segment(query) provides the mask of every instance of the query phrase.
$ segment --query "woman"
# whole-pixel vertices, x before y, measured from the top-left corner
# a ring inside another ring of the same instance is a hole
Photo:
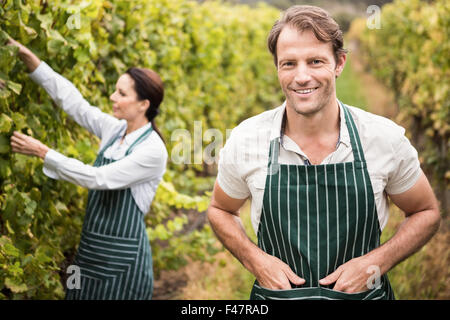
[[[153,287],[153,276],[151,250],[143,218],[148,211],[158,185],[164,173],[167,159],[167,151],[161,136],[155,126],[154,121],[164,94],[163,84],[159,76],[152,70],[137,68],[131,68],[117,80],[116,89],[111,96],[114,117],[104,113],[89,104],[71,82],[55,72],[27,48],[11,38],[7,44],[19,47],[18,53],[30,72],[30,77],[45,89],[55,102],[78,123],[101,139],[100,150],[93,166],[87,165],[58,153],[32,137],[16,132],[11,136],[11,144],[13,152],[36,156],[44,159],[44,173],[54,179],[60,179],[74,183],[89,189],[87,205],[80,242],[74,264],[80,268],[81,280],[81,289],[66,289],[66,299],[151,299]]]

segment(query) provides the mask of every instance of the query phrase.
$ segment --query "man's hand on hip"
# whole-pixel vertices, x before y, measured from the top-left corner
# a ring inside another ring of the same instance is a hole
[[[275,290],[287,289],[291,289],[291,283],[298,285],[303,285],[305,282],[305,280],[296,275],[287,264],[282,261],[276,257],[262,252],[261,256],[255,264],[253,272],[256,277],[258,281],[259,285],[265,288]]]
[[[326,277],[318,281],[322,285],[330,285],[335,283],[333,290],[349,293],[354,293],[366,291],[369,289],[367,283],[368,280],[371,275],[369,271],[371,270],[371,260],[364,256],[352,259],[338,267],[337,269]]]

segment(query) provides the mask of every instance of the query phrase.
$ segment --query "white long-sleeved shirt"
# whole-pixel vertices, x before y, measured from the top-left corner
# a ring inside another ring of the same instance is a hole
[[[126,135],[122,143],[117,139],[104,153],[104,157],[117,160],[113,163],[99,167],[87,165],[78,160],[67,157],[57,151],[50,149],[45,156],[43,172],[50,178],[64,180],[91,189],[109,190],[130,188],[137,205],[144,214],[148,212],[156,191],[165,171],[168,154],[165,146],[158,134],[154,131],[144,140],[134,147],[133,151],[125,157],[126,151],[141,134],[151,127],[150,123]],[[56,103],[60,107],[76,122],[101,139],[100,150],[114,137],[124,135],[128,123],[124,120],[119,120],[110,115],[103,112],[98,108],[90,105],[72,83],[51,69],[44,61],[30,74],[30,78],[38,84],[42,86]]]

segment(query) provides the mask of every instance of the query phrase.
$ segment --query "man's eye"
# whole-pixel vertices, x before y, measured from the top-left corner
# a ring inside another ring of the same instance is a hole
[[[316,65],[321,63],[321,60],[315,59],[311,62]]]

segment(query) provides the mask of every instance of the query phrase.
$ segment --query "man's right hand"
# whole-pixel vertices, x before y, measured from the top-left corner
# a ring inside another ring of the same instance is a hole
[[[281,260],[276,257],[261,251],[261,255],[255,262],[253,270],[252,270],[260,286],[268,289],[277,290],[282,290],[291,289],[291,283],[297,285],[302,285],[306,282],[304,279],[295,274],[289,266]]]
[[[275,290],[280,289],[291,289],[291,283],[297,285],[305,284],[305,280],[297,276],[286,263],[275,257],[266,253],[262,250],[247,237],[239,215],[239,210],[247,199],[235,199],[228,196],[222,189],[216,180],[213,192],[213,194],[208,211],[208,219],[215,233],[219,239],[230,252],[256,277],[259,284],[266,288]]]

